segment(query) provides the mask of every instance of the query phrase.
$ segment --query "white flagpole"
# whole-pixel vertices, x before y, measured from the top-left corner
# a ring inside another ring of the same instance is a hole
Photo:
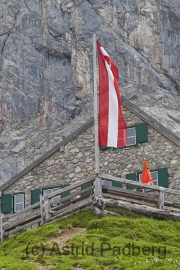
[[[99,151],[98,134],[98,103],[97,86],[97,74],[96,57],[96,34],[93,34],[93,63],[94,81],[94,121],[95,139],[95,173],[98,174],[99,172]]]
[[[99,149],[98,130],[98,103],[97,84],[97,76],[96,57],[96,34],[93,34],[93,64],[94,82],[94,122],[95,140],[95,173],[97,177],[96,176],[95,185],[95,195],[98,197],[102,197],[102,183],[100,178],[98,178],[99,170]]]

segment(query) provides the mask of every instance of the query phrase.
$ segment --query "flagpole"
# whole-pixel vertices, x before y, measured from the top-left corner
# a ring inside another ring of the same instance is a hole
[[[100,178],[98,178],[99,170],[99,148],[98,129],[98,103],[97,84],[97,75],[96,56],[96,34],[93,34],[93,64],[94,82],[94,123],[95,141],[95,172],[96,176],[95,185],[95,195],[99,197],[102,197],[102,183]]]

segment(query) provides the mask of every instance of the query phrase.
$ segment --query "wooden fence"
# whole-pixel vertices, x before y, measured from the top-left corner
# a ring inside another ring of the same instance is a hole
[[[48,195],[48,200],[44,200],[44,196],[40,195],[40,201],[30,206],[26,207],[23,211],[7,216],[1,214],[0,223],[0,230],[1,242],[6,238],[11,237],[14,233],[23,231],[34,226],[39,226],[54,220],[54,218],[60,218],[80,209],[93,206],[104,208],[105,205],[115,205],[141,212],[152,213],[156,216],[170,218],[174,217],[176,219],[180,220],[180,191],[172,189],[155,186],[151,186],[134,181],[108,175],[98,174],[97,177],[100,181],[107,180],[122,184],[123,188],[102,186],[102,197],[100,198],[95,196],[94,191],[95,187],[94,182],[97,176],[93,175],[78,183],[73,184]],[[139,188],[145,188],[143,189],[153,192],[146,193],[127,189],[127,185],[135,186],[134,189]],[[66,196],[61,196],[66,193]]]
[[[109,199],[114,200],[117,206],[123,207],[140,212],[152,214],[155,216],[180,220],[180,191],[178,190],[156,186],[147,185],[140,182],[129,180],[122,178],[112,176],[108,175],[100,174],[98,176],[103,180],[107,180],[122,184],[124,188],[116,187],[110,187],[104,186],[102,187],[103,193],[103,199],[104,204],[109,205],[113,204]],[[137,191],[136,192],[136,188],[142,188],[146,191],[148,191],[148,193]],[[134,190],[128,190],[127,185],[134,186]]]
[[[34,204],[27,207],[23,210],[17,213],[8,216],[1,214],[0,221],[0,232],[1,242],[6,238],[10,237],[16,232],[21,232],[25,230],[34,226],[39,226],[51,221],[56,217],[61,217],[79,209],[91,206],[92,199],[91,198],[94,191],[94,184],[95,176],[93,175],[84,180],[77,184],[74,184],[55,192],[48,196],[48,200],[45,200],[41,194],[40,197],[40,201]],[[52,198],[56,198],[55,202],[52,201]],[[68,196],[63,197],[62,194],[66,194]],[[56,199],[58,195],[59,199]]]

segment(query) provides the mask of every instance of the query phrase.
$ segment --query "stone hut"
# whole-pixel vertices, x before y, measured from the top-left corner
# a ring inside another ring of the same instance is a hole
[[[29,166],[5,183],[0,187],[1,193],[1,212],[5,214],[14,213],[23,210],[26,206],[38,202],[40,193],[46,197],[49,194],[58,189],[83,180],[88,176],[94,173],[95,169],[94,146],[94,122],[92,117],[86,123],[63,140]],[[102,147],[100,151],[100,172],[104,174],[109,174],[115,176],[120,175],[121,177],[136,181],[140,181],[143,167],[143,159],[146,158],[148,162],[154,184],[156,185],[178,189],[179,184],[180,172],[178,165],[180,161],[180,138],[171,132],[132,103],[126,99],[122,97],[122,103],[124,115],[128,130],[127,135],[127,146],[123,148],[110,148]],[[118,185],[110,181],[104,181],[104,185],[113,186]],[[132,186],[122,186],[125,188],[132,189]]]

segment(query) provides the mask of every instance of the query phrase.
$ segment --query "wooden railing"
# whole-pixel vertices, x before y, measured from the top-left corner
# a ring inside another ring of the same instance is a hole
[[[0,231],[1,241],[2,243],[3,239],[17,232],[25,229],[25,228],[33,226],[35,224],[40,223],[42,219],[41,215],[40,208],[35,209],[35,207],[40,207],[40,202],[38,202],[33,205],[29,206],[23,210],[9,216],[4,216],[6,215],[1,214],[0,225]]]
[[[103,174],[99,174],[98,177],[99,177],[103,180],[107,180],[116,182],[121,184],[126,187],[124,188],[109,187],[103,186],[103,197],[110,198],[115,198],[116,200],[120,200],[133,203],[149,205],[157,209],[180,213],[180,191],[178,190],[152,185],[143,184],[143,183],[122,178],[112,176]],[[149,193],[145,193],[137,191],[136,191],[136,188],[143,188],[145,192],[147,189]],[[127,189],[127,185],[129,185],[134,186],[134,190],[129,190]]]
[[[7,216],[1,214],[0,223],[0,229],[1,243],[5,237],[7,238],[16,232],[20,232],[33,226],[39,226],[51,221],[55,218],[65,216],[72,212],[76,211],[76,210],[88,207],[95,206],[99,207],[98,202],[102,202],[107,205],[107,204],[111,199],[118,203],[118,206],[124,207],[128,203],[128,208],[133,205],[132,209],[139,211],[142,204],[143,205],[143,209],[150,206],[151,210],[152,211],[158,214],[160,213],[168,217],[172,216],[170,212],[175,212],[175,217],[180,220],[180,201],[178,197],[180,196],[180,191],[168,188],[159,187],[159,186],[148,185],[138,182],[126,179],[103,174],[88,176],[86,179],[76,184],[73,184],[57,191],[49,195],[46,201],[42,195],[40,195],[40,201],[30,206],[26,207],[23,211]],[[102,186],[102,198],[96,197],[94,192],[95,186],[95,179],[100,179],[97,181],[107,180],[119,183],[123,185],[123,188],[121,188]],[[153,192],[147,193],[136,191],[137,187]],[[127,185],[134,186],[134,190],[128,190]],[[87,188],[83,188],[83,186],[90,183],[92,183]],[[54,202],[51,200],[56,197]],[[61,196],[66,193],[65,197]],[[58,195],[59,199],[57,200]]]
[[[46,201],[44,205],[45,207],[45,218],[46,222],[49,221],[53,220],[54,217],[60,217],[76,210],[91,204],[92,199],[90,198],[89,194],[93,194],[94,190],[94,187],[95,175],[91,175],[93,176],[90,176],[84,180],[76,184],[73,184],[62,189],[56,191],[48,196],[48,201]],[[72,192],[67,196],[56,201],[56,206],[54,206],[54,204],[51,200],[56,197],[61,195],[67,192]],[[93,183],[89,187],[82,189],[81,189],[83,185],[87,184],[89,183]],[[87,196],[82,194],[87,193]]]
[[[45,200],[41,194],[40,197],[40,201],[34,204],[27,207],[23,210],[17,213],[7,216],[1,214],[0,221],[0,232],[1,242],[6,238],[15,233],[15,232],[19,232],[24,230],[33,226],[39,226],[51,221],[56,217],[60,217],[67,214],[82,208],[89,207],[91,204],[92,200],[90,195],[94,192],[94,185],[95,175],[92,175],[79,183],[68,186],[55,192],[48,196],[48,200]],[[63,194],[69,192],[69,195],[59,199],[52,203],[52,198],[63,195]],[[82,189],[83,185],[87,184],[92,183],[89,187]]]

